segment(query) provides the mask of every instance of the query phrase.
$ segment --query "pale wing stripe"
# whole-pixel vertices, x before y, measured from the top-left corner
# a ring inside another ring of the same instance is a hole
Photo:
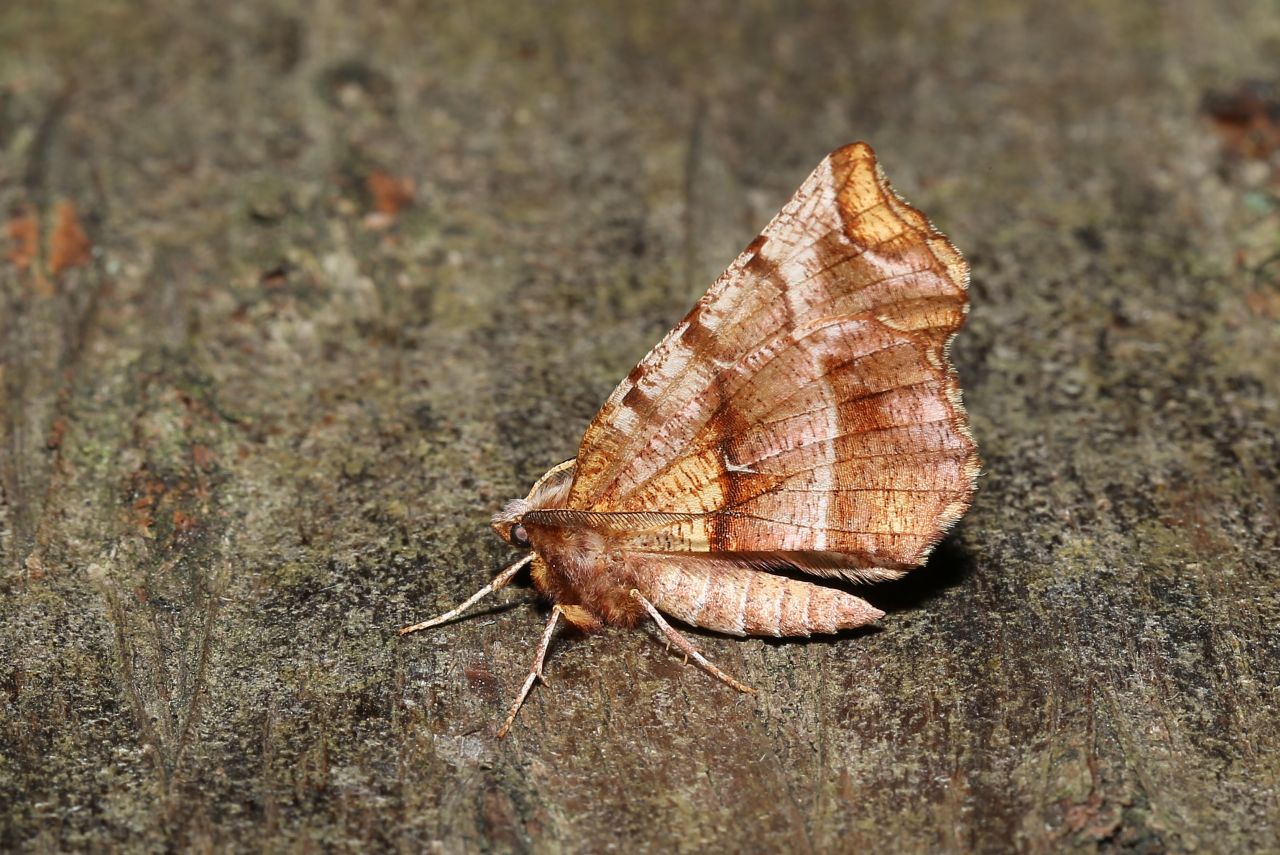
[[[864,362],[869,362],[872,357],[893,351],[910,349],[911,352],[919,353],[917,345],[909,339],[900,338],[896,341],[883,347],[853,355],[841,362],[835,363],[828,367],[823,377],[839,375],[845,370]],[[758,413],[759,418],[775,414],[796,397],[802,395],[811,387],[808,383],[791,389],[782,397],[773,402],[771,409]],[[918,381],[885,387],[868,393],[868,395],[882,394],[929,383],[939,383],[941,379],[935,374],[928,374]],[[853,397],[836,399],[836,405],[856,403],[864,397],[860,394]],[[857,316],[840,318],[845,322],[858,320]],[[879,323],[868,318],[860,322],[873,323],[880,327]],[[816,412],[822,408],[817,408],[806,412]],[[895,331],[895,335],[904,335]]]
[[[839,430],[824,437],[814,437],[812,441],[803,441],[792,446],[779,448],[772,453],[761,456],[749,456],[739,461],[745,465],[752,465],[765,462],[779,455],[807,447],[819,442],[863,435],[870,432],[919,425],[926,422],[913,421],[909,423],[885,428]],[[837,403],[844,404],[870,400],[893,393],[924,388],[934,385],[937,381],[921,381],[920,383],[910,384],[868,393]],[[805,415],[816,415],[822,413],[823,409],[806,411]],[[946,416],[930,420],[929,424],[948,420]],[[788,417],[771,423],[777,424],[795,417]],[[829,407],[824,411],[829,412],[836,408]]]
[[[758,452],[740,454],[740,465],[753,467],[770,462],[775,458],[811,447],[815,444],[833,440],[847,440],[870,435],[882,435],[889,431],[913,428],[917,425],[938,424],[948,421],[946,415],[934,419],[906,424],[886,426],[886,428],[855,428],[843,430],[832,436],[821,435],[811,430],[795,430],[761,434],[759,443],[743,444],[748,448],[752,445],[759,445]],[[960,448],[960,443],[949,445],[944,444],[926,448],[902,448],[902,451],[945,451],[952,448]],[[867,457],[886,457],[899,452],[867,453]],[[904,445],[917,437],[910,433],[902,436],[900,445]],[[928,436],[924,439],[948,439],[948,434],[944,432],[939,436]],[[771,424],[784,424],[796,419],[784,419]],[[823,411],[809,413],[815,417],[822,417]],[[813,426],[813,421],[804,421],[804,425]],[[882,397],[884,392],[866,398]],[[842,454],[841,459],[848,459]]]
[[[929,460],[937,460],[939,453],[953,453],[958,456],[966,456],[970,453],[966,447],[958,446],[950,447],[929,447],[916,449],[908,451],[898,451],[875,454],[857,455],[844,455],[840,456],[840,462],[892,458],[906,459],[916,457],[925,457]],[[864,433],[843,433],[833,439],[839,439],[865,435]],[[797,474],[803,471],[797,469]],[[804,446],[795,446],[799,448]]]
[[[897,393],[911,392],[941,385],[940,381],[935,377],[915,382],[878,389],[846,398],[834,400],[823,394],[824,406],[803,411],[803,415],[816,415],[845,406],[871,401],[877,398],[887,398]],[[804,392],[805,386],[795,390],[776,402],[764,415],[772,415],[783,409],[785,405]],[[782,423],[796,416],[789,415],[767,422],[754,422],[753,426]],[[846,431],[844,435],[855,435],[862,431]],[[920,424],[914,420],[911,425]]]
[[[898,430],[905,427],[921,426],[944,423],[950,423],[951,419],[947,416],[910,423],[910,425],[898,425],[866,431],[857,431],[845,434],[842,436],[864,436],[887,431]],[[781,424],[786,421],[820,413],[820,409],[806,411],[767,422],[758,422],[754,427],[764,427]],[[884,390],[887,391],[896,391],[896,389]]]
[[[748,504],[763,496],[776,493],[811,493],[824,492],[836,495],[855,493],[882,493],[905,494],[938,494],[957,493],[965,492],[954,487],[913,488],[897,487],[840,487],[832,489],[809,489],[802,487],[795,487],[775,486],[767,489],[738,504],[726,506],[723,510],[735,510],[742,505]],[[709,512],[705,515],[710,515],[716,512]]]
[[[777,479],[779,487],[768,486],[742,500],[739,504],[749,503],[760,496],[777,490],[788,481],[802,475],[806,475],[824,468],[829,464],[824,461],[815,465],[772,476]],[[955,488],[932,488],[927,490],[911,488],[885,487],[867,487],[859,488],[842,486],[837,488],[831,488],[821,492],[861,491],[874,492],[958,492]],[[673,520],[669,523],[664,521],[650,528],[658,529],[684,520]],[[710,510],[693,516],[703,516],[712,515],[718,511]],[[967,457],[967,453],[954,455],[961,463]],[[820,490],[796,490],[789,491],[798,492],[820,492]],[[726,505],[721,509],[728,509],[737,505]],[[838,462],[847,462],[848,458],[841,458]],[[936,453],[932,459],[937,459]]]
[[[834,393],[827,378],[824,374],[817,379],[827,403],[826,414],[828,434],[824,450],[825,456],[824,473],[829,483],[835,483],[837,475],[836,466],[836,449],[833,437],[840,433],[839,418],[840,414],[836,405]],[[817,519],[822,520],[829,525],[831,521],[831,504],[829,494],[823,494],[817,512]],[[826,548],[826,527],[822,527],[814,539],[814,550],[821,551]],[[820,366],[815,365],[815,370],[820,370]]]
[[[867,471],[845,470],[846,475],[859,477],[866,481],[874,481],[878,478],[887,479],[879,483],[842,484],[829,477],[823,478],[822,474],[828,465],[824,457],[814,464],[779,473],[765,473],[746,480],[742,487],[747,490],[759,490],[737,501],[744,503],[768,492],[805,488],[803,492],[815,492],[825,484],[827,492],[835,493],[862,490],[870,491],[909,492],[926,489],[953,492],[955,487],[937,487],[937,478],[954,484],[954,478],[963,468],[968,453],[957,450],[953,452],[919,454],[915,466],[890,473],[883,473],[874,469]],[[837,456],[837,465],[846,465],[856,462],[842,456]],[[666,520],[655,525],[666,525]]]

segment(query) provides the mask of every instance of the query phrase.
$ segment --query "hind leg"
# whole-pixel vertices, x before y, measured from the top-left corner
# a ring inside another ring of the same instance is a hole
[[[636,590],[632,589],[629,594],[642,605],[670,643],[674,645],[709,673],[740,692],[755,693],[754,689],[734,679],[706,659],[693,644],[670,625],[656,608]]]

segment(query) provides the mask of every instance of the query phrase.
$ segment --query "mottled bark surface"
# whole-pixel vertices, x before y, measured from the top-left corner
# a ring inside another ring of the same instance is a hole
[[[1280,205],[1265,143],[1233,158],[1200,106],[1204,92],[1279,71],[1280,17],[1274,2],[1089,4],[810,4],[803,10],[733,2],[606,9],[593,4],[101,3],[8,3],[0,13],[0,211],[7,219],[0,297],[0,849],[359,849],[574,852],[637,848],[827,851],[875,846],[906,851],[1276,850],[1280,777],[1280,493]],[[901,192],[929,214],[973,260],[973,315],[954,348],[986,471],[973,509],[928,567],[865,595],[889,613],[880,631],[804,644],[696,636],[710,658],[763,691],[740,697],[668,653],[650,630],[563,638],[508,740],[491,737],[524,674],[545,615],[526,586],[504,592],[473,619],[402,640],[394,628],[456,603],[509,559],[486,517],[574,448],[594,410],[830,148],[866,138]],[[94,249],[86,266],[63,214],[69,201]]]

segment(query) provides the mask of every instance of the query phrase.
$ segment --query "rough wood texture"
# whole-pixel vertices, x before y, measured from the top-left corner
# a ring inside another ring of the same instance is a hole
[[[598,4],[96,3],[8,3],[0,13],[0,210],[8,219],[0,294],[0,848],[342,849],[595,851],[608,847],[821,851],[890,845],[899,850],[1274,850],[1280,829],[1280,528],[1280,296],[1276,172],[1260,159],[1231,159],[1199,105],[1205,91],[1276,71],[1280,19],[1271,0],[1215,4],[809,4],[804,11],[756,4]],[[973,314],[954,351],[986,468],[973,509],[926,569],[864,593],[889,614],[881,631],[807,644],[698,636],[710,658],[763,691],[743,698],[667,652],[651,632],[609,633],[557,643],[540,686],[504,743],[491,736],[527,667],[544,618],[521,587],[474,619],[401,640],[394,631],[471,593],[507,558],[486,517],[574,447],[599,404],[831,147],[859,138],[872,141],[897,188],[934,218],[974,262]],[[82,261],[61,202],[71,201],[94,255]]]

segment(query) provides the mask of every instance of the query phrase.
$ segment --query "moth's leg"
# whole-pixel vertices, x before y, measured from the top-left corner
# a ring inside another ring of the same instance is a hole
[[[565,604],[560,604],[553,607],[559,610],[561,616],[568,624],[582,632],[588,632],[596,630],[602,626],[602,621],[581,605]],[[550,682],[541,669],[542,659],[540,655],[537,665],[537,675],[544,685],[551,686]],[[545,650],[539,652],[544,654]]]
[[[546,654],[558,622],[565,610],[557,604],[552,609],[550,617],[535,655],[534,661],[519,693],[511,707],[505,720],[496,735],[500,739],[506,735],[524,701],[529,693],[535,680],[542,679],[542,669]]]
[[[439,625],[457,617],[478,601],[489,594],[501,589],[507,585],[517,573],[535,557],[536,553],[530,553],[512,564],[502,571],[490,582],[460,605],[438,616],[413,625],[402,627],[398,634],[403,635]]]
[[[658,610],[637,589],[632,589],[629,595],[640,603],[655,622],[670,644],[674,644],[687,658],[691,658],[710,674],[737,690],[746,693],[755,693],[754,689],[734,679],[706,659],[693,644],[667,623]]]

